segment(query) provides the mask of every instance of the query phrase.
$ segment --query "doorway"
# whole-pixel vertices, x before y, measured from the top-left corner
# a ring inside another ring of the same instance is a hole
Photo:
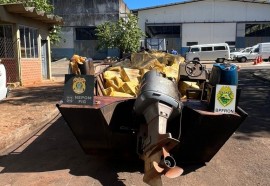
[[[166,47],[163,47],[168,51],[172,50],[173,49],[178,51],[178,53],[180,53],[182,44],[181,43],[181,24],[173,23],[147,23],[146,26],[146,34],[148,39],[149,37],[149,40],[158,39],[158,40],[163,39],[161,40],[165,42]]]

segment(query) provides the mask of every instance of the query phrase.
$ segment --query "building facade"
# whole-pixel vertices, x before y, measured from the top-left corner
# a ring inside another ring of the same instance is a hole
[[[7,77],[7,83],[18,83],[22,85],[31,84],[52,78],[51,71],[51,54],[49,32],[53,25],[62,24],[62,18],[52,15],[48,15],[41,11],[36,11],[35,7],[25,7],[21,4],[7,4],[5,5],[0,5],[0,57],[6,69]]]
[[[218,43],[227,42],[231,48],[243,48],[254,45],[260,42],[270,42],[270,5],[269,1],[249,0],[234,1],[230,0],[192,0],[194,1],[189,1],[139,9],[135,10],[131,10],[139,17],[139,25],[142,30],[145,31],[147,38],[157,38],[166,40],[166,49],[169,50],[174,49],[183,54],[186,52],[189,46],[197,44]]]
[[[57,59],[62,58],[70,58],[74,54],[76,54],[87,57],[96,58],[94,59],[104,58],[111,53],[116,52],[112,50],[108,51],[107,50],[101,51],[97,50],[98,41],[96,37],[95,32],[96,26],[105,22],[106,21],[114,22],[118,21],[121,17],[125,18],[130,11],[126,5],[122,0],[87,0],[51,0],[51,4],[55,7],[54,13],[62,17],[65,21],[62,30],[61,41],[56,45],[52,47],[52,57]]]

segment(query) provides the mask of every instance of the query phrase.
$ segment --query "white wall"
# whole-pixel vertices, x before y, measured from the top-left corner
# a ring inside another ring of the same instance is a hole
[[[219,43],[227,41],[235,41],[236,31],[236,23],[194,23],[190,24],[188,23],[182,25],[182,47],[187,47],[186,43],[189,42],[198,42],[198,44],[217,43]]]
[[[205,0],[207,1],[192,2],[169,6],[151,9],[143,10],[138,11],[139,23],[140,28],[145,32],[145,23],[189,23],[220,22],[218,23],[227,22],[237,22],[241,21],[245,22],[252,21],[270,21],[270,4],[253,3],[236,1],[218,0]],[[219,38],[219,33],[214,31],[217,29],[216,27],[222,27],[221,29],[226,27],[218,25],[213,28],[213,33]],[[201,28],[202,32],[212,31],[211,28],[207,28],[204,26]],[[230,33],[227,37],[231,37],[231,32],[233,31],[227,29]],[[185,29],[189,30],[189,26],[185,24],[186,28]],[[201,34],[201,32],[193,30]],[[231,28],[235,28],[234,27],[230,25]],[[234,35],[236,30],[234,29]],[[199,28],[195,25],[194,27]],[[226,34],[225,32],[222,33]],[[184,34],[183,37],[184,40]]]

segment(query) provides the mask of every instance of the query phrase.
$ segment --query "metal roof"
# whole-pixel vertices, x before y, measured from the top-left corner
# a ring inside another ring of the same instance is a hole
[[[24,5],[20,3],[15,3],[17,4],[0,4],[0,6],[3,6],[7,12],[21,15],[22,17],[26,17],[43,22],[49,24],[59,25],[63,25],[63,21],[62,17],[50,14],[46,14],[45,11],[39,11],[34,7],[24,7]]]
[[[183,4],[192,3],[202,1],[206,1],[204,0],[190,0],[186,1],[176,3],[173,3],[161,5],[149,7],[142,8],[130,10],[133,12],[136,12],[144,10],[153,9],[166,7],[171,6]],[[227,0],[230,1],[237,1],[241,2],[256,3],[266,4],[270,4],[270,0]]]

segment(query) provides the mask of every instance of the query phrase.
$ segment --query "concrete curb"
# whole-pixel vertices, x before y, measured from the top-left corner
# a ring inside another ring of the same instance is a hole
[[[23,144],[35,134],[41,130],[48,124],[49,124],[53,121],[59,117],[60,117],[60,113],[56,107],[52,112],[45,117],[43,118],[39,121],[25,125],[17,129],[11,133],[7,135],[3,136],[0,137],[0,156],[6,155],[13,151],[19,147]]]

